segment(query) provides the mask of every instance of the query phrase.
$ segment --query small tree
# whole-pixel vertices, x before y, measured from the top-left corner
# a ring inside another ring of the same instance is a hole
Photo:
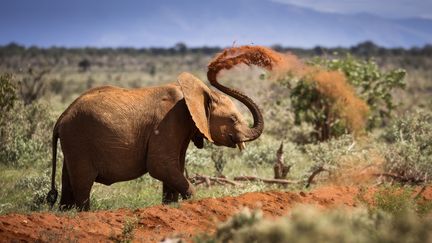
[[[359,133],[365,126],[368,130],[385,125],[395,107],[392,96],[392,91],[396,88],[403,88],[405,84],[404,79],[406,72],[401,69],[387,71],[381,71],[374,61],[361,61],[349,56],[343,59],[334,59],[330,60],[319,57],[312,60],[307,68],[307,72],[300,77],[290,74],[279,82],[291,90],[290,96],[295,119],[295,124],[299,125],[304,122],[313,124],[315,131],[311,134],[315,141],[324,141],[332,137],[337,137],[348,132]]]
[[[19,90],[21,98],[24,102],[25,106],[30,104],[44,95],[46,91],[46,84],[45,84],[43,79],[46,74],[49,73],[49,70],[36,71],[32,68],[29,68],[27,73],[19,83]]]
[[[80,71],[85,72],[90,70],[91,66],[91,62],[87,59],[86,58],[82,60],[78,63],[78,67],[80,68]]]
[[[405,78],[406,74],[406,70],[398,68],[387,71],[381,70],[374,60],[360,60],[348,55],[346,58],[340,59],[332,59],[316,58],[311,62],[331,70],[336,70],[344,73],[349,83],[354,86],[359,97],[365,100],[371,111],[369,118],[367,127],[369,130],[375,128],[380,127],[387,124],[392,116],[392,112],[397,106],[393,100],[392,92],[396,89],[404,89],[406,85]]]

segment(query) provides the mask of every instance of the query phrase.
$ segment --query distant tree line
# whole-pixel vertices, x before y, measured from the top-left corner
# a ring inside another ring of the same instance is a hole
[[[60,56],[67,53],[72,54],[102,55],[107,54],[117,54],[138,55],[142,54],[159,55],[173,55],[196,54],[214,55],[215,53],[219,52],[223,49],[217,46],[189,47],[185,44],[180,42],[171,47],[166,48],[162,47],[137,48],[129,47],[107,48],[84,47],[80,48],[52,47],[48,48],[44,48],[33,46],[27,47],[13,42],[6,45],[0,46],[0,57],[6,57],[16,55],[26,55],[33,56],[37,55]],[[432,44],[428,44],[422,47],[403,48],[399,47],[395,48],[388,48],[382,47],[370,41],[365,41],[349,48],[342,47],[330,48],[318,46],[310,49],[300,48],[285,47],[281,45],[272,45],[273,49],[280,52],[291,52],[298,55],[322,55],[336,53],[350,53],[357,56],[369,57],[376,56],[401,56],[405,55],[422,56],[432,56]]]

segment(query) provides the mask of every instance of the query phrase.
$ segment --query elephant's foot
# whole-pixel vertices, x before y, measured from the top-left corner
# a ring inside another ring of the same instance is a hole
[[[163,183],[163,188],[162,203],[164,204],[177,203],[179,198],[179,193],[174,189],[173,189],[166,184],[168,183]],[[182,197],[183,200],[186,200],[192,198],[195,193],[195,190],[191,183],[188,184],[188,189],[185,191],[180,193]]]
[[[162,202],[164,204],[177,203],[178,201],[179,194],[176,190],[169,186],[168,185],[167,183],[163,183],[163,187]]]
[[[178,201],[178,199],[179,193],[175,192],[166,192],[168,193],[164,193],[162,199],[162,204],[166,204],[177,203]]]
[[[186,192],[182,193],[181,193],[183,201],[184,200],[186,200],[192,198],[195,194],[195,189],[191,183],[189,181],[189,186]]]

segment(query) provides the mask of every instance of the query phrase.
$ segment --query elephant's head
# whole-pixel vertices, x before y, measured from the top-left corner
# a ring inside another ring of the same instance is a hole
[[[239,91],[230,89],[225,87],[228,91],[226,93],[236,98],[247,106],[252,113],[254,120],[254,125],[250,127],[241,114],[233,102],[228,96],[217,91],[213,91],[200,80],[189,73],[182,73],[178,78],[178,82],[181,86],[188,109],[197,128],[204,137],[217,145],[232,147],[238,146],[241,150],[245,147],[244,142],[250,141],[259,137],[263,129],[263,119],[260,111],[250,98],[240,93]]]

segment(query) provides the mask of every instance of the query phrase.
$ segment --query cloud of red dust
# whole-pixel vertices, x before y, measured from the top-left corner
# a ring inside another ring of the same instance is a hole
[[[276,79],[286,78],[288,74],[297,78],[305,80],[314,84],[320,94],[332,101],[332,109],[336,110],[339,117],[344,120],[350,130],[357,135],[362,133],[366,125],[369,109],[366,103],[356,95],[354,88],[348,83],[344,74],[338,71],[329,71],[319,67],[307,65],[296,56],[292,54],[285,54],[279,53],[269,48],[260,46],[241,46],[226,49],[215,57],[208,66],[208,79],[213,85],[220,70],[228,70],[239,64],[243,63],[247,65],[256,65],[270,71],[272,77]]]

